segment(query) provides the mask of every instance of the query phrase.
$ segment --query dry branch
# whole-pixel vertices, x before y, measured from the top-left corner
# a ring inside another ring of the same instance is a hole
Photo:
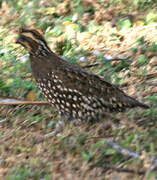
[[[49,105],[49,103],[45,101],[33,101],[23,100],[11,98],[5,97],[7,98],[2,97],[4,98],[0,98],[0,105]]]
[[[109,59],[104,57],[104,63],[96,63],[83,66],[83,68],[89,68],[94,67],[100,65],[104,65],[105,61],[119,61],[128,60],[128,59],[129,58],[124,58],[114,57]],[[131,60],[129,60],[129,61],[133,61]]]

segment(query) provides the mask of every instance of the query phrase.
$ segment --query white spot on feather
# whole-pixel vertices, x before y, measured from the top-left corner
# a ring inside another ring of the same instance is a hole
[[[73,99],[75,101],[77,101],[77,96],[74,96]]]
[[[66,102],[66,106],[70,107],[70,103],[68,102]]]

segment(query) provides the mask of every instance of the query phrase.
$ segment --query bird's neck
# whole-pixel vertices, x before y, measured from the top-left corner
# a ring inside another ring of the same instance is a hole
[[[35,48],[32,48],[29,52],[30,56],[37,57],[38,59],[38,57],[42,58],[40,57],[45,57],[49,56],[52,52],[50,48],[46,45],[44,43],[42,44],[37,44],[39,45]]]

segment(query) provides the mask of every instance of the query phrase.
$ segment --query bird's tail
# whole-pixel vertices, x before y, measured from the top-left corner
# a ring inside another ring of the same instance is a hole
[[[133,98],[129,96],[126,96],[126,99],[128,106],[133,107],[138,107],[138,106],[146,109],[151,108],[149,106],[141,102],[140,102]],[[124,101],[125,101],[125,100],[124,99]]]

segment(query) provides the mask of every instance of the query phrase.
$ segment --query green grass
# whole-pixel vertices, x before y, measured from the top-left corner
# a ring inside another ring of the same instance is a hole
[[[110,147],[105,142],[104,138],[111,138],[121,146],[134,152],[144,153],[145,159],[155,155],[157,142],[156,132],[157,104],[157,94],[155,90],[156,86],[149,85],[148,82],[157,82],[156,76],[149,77],[149,74],[156,74],[156,65],[152,65],[155,61],[155,54],[157,49],[156,38],[156,29],[154,25],[157,19],[156,14],[156,0],[146,1],[139,0],[135,1],[113,0],[109,0],[105,3],[100,0],[87,2],[78,0],[70,1],[62,1],[62,0],[43,2],[35,0],[29,1],[6,0],[1,2],[0,5],[2,11],[0,29],[0,96],[12,97],[24,99],[27,99],[29,92],[34,92],[34,100],[44,100],[40,92],[34,82],[27,53],[22,47],[15,44],[15,39],[21,26],[26,26],[42,30],[52,50],[69,62],[74,64],[77,63],[83,66],[97,62],[102,64],[87,70],[99,75],[106,79],[106,80],[119,86],[129,94],[149,104],[151,108],[147,110],[133,109],[123,114],[113,114],[112,117],[106,117],[104,121],[93,124],[83,123],[77,127],[70,123],[66,125],[61,137],[53,137],[49,140],[43,143],[31,147],[33,139],[53,131],[58,118],[54,109],[50,106],[0,106],[0,125],[1,131],[0,135],[1,139],[0,152],[2,160],[3,178],[7,180],[30,179],[42,179],[46,180],[64,177],[72,177],[74,180],[73,174],[80,178],[82,174],[90,174],[91,179],[102,179],[106,176],[108,171],[104,171],[105,165],[109,164],[118,167],[124,167],[147,170],[145,161],[137,159],[128,159]],[[103,60],[110,55],[118,57],[124,57],[124,60],[118,61]],[[152,179],[156,174],[148,172],[142,179]],[[133,15],[133,19],[126,18],[128,15]],[[132,175],[137,179],[139,178],[136,174]],[[96,50],[98,54],[92,53]],[[102,175],[98,176],[102,170]],[[108,125],[107,119],[111,124]],[[112,172],[109,178],[112,178]],[[101,12],[106,15],[102,16]]]

